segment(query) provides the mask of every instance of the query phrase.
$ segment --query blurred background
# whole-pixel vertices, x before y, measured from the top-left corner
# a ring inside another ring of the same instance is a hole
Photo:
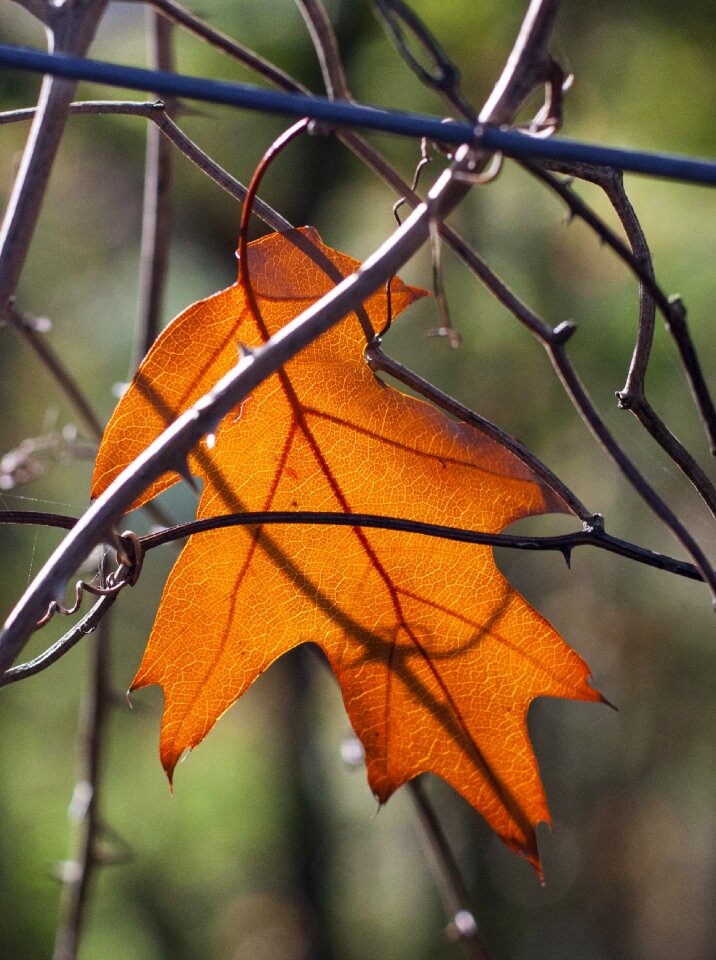
[[[155,688],[135,695],[131,712],[122,696],[136,671],[175,549],[153,550],[140,581],[114,608],[111,649],[115,709],[111,711],[101,791],[104,849],[122,860],[94,877],[81,958],[339,960],[461,957],[461,948],[444,937],[445,920],[409,796],[402,790],[379,812],[360,769],[348,769],[340,751],[350,733],[337,688],[300,649],[271,668],[178,771],[171,797],[157,755],[161,694]],[[713,613],[707,588],[600,552],[581,550],[568,571],[559,556],[497,552],[500,568],[590,664],[594,683],[618,709],[547,699],[534,702],[528,719],[555,823],[539,834],[546,884],[496,839],[475,812],[441,782],[425,780],[462,867],[485,939],[500,960],[701,960],[712,955],[716,934],[716,776]],[[78,117],[70,120],[17,298],[21,309],[50,320],[48,340],[79,380],[105,422],[130,371],[135,326],[146,120],[135,117]],[[518,293],[551,323],[576,321],[570,353],[604,416],[652,482],[716,557],[716,543],[706,510],[630,415],[617,410],[613,393],[623,386],[636,328],[638,287],[625,268],[578,222],[568,226],[560,203],[509,163],[494,184],[474,191],[451,221]],[[438,322],[434,301],[422,301],[401,317],[388,337],[387,350],[525,442],[605,518],[609,532],[673,554],[679,549],[604,457],[570,405],[538,344],[447,251],[445,279],[451,314],[464,343],[457,351],[426,333]],[[716,25],[710,0],[632,2],[564,0],[553,50],[576,79],[565,106],[565,135],[626,146],[716,157]],[[78,765],[77,725],[95,634],[42,675],[0,691],[0,958],[50,957],[58,910],[58,866],[67,857],[73,831],[67,815]],[[4,469],[0,507],[80,514],[87,506],[93,444],[42,366],[10,327],[0,330],[0,458],[30,438],[51,437],[30,471]],[[327,243],[361,259],[393,230],[392,193],[339,144],[326,138],[305,138],[291,146],[267,175],[263,196],[291,222],[315,224]],[[711,189],[626,177],[626,185],[650,243],[662,287],[683,296],[708,380],[716,369],[713,305],[716,298],[716,193]],[[171,253],[164,318],[235,280],[239,206],[177,153]],[[527,5],[525,0],[414,0],[413,6],[462,70],[464,91],[479,106],[499,74]],[[354,96],[376,104],[442,115],[442,103],[414,78],[392,48],[368,0],[329,1]],[[204,0],[195,11],[321,93],[321,76],[302,19],[290,0]],[[285,121],[218,107],[192,105],[179,122],[203,149],[244,182]],[[710,469],[709,453],[673,348],[659,323],[648,380],[651,401],[683,442]],[[0,529],[0,604],[5,615],[60,537],[41,527]],[[146,65],[146,11],[137,3],[111,3],[90,54]],[[174,31],[177,68],[184,73],[252,81],[250,73],[181,30]],[[44,47],[43,32],[30,16],[7,2],[0,7],[2,40]],[[0,130],[0,193],[9,193],[28,127],[14,122]],[[0,110],[34,105],[39,79],[0,71]],[[410,180],[419,155],[417,145],[377,134],[371,138]],[[174,489],[162,501],[175,519],[191,518],[195,504],[189,489]],[[401,272],[405,280],[430,287],[430,258],[424,251]],[[546,517],[513,528],[544,532],[570,529],[566,520]],[[595,187],[578,189],[611,224],[616,222]],[[121,97],[123,93],[82,84],[78,99]],[[35,654],[67,627],[53,623],[31,644]],[[146,531],[146,520],[131,517],[132,529]]]

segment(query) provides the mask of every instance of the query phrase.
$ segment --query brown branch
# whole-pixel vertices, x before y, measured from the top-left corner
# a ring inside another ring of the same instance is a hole
[[[549,44],[561,0],[531,0],[530,4],[517,39],[509,56],[503,72],[478,117],[479,123],[511,124],[521,105],[534,89],[541,85],[553,83],[555,65],[549,53]]]
[[[453,107],[469,120],[474,120],[477,113],[465,96],[460,86],[460,71],[454,62],[449,58],[433,35],[409,5],[401,0],[374,0],[375,5],[384,23],[389,36],[401,57],[422,83],[442,95],[449,106]],[[412,53],[403,34],[403,25],[416,41],[432,65],[434,72],[426,69]]]
[[[71,104],[69,112],[73,115],[121,115],[145,117],[157,125],[168,139],[197,167],[238,202],[242,204],[246,196],[246,187],[214,161],[189,138],[166,113],[162,101],[149,102],[119,101],[82,101]],[[256,197],[253,207],[255,213],[271,228],[278,231],[290,229],[290,223],[263,201]],[[0,124],[31,119],[35,113],[35,108],[24,108],[0,114]]]
[[[288,92],[309,92],[278,67],[242,45],[237,41],[217,30],[208,23],[187,10],[174,0],[143,0],[170,20],[186,29],[252,70],[279,88]]]
[[[85,917],[89,886],[96,868],[103,863],[97,850],[102,827],[99,809],[99,791],[110,696],[109,678],[110,632],[109,620],[105,618],[101,621],[95,642],[91,649],[89,685],[82,706],[79,735],[80,743],[80,769],[70,808],[70,817],[76,827],[70,860],[61,865],[62,889],[58,927],[52,960],[76,960]]]
[[[635,490],[671,532],[691,556],[704,579],[711,589],[716,608],[716,573],[704,551],[668,505],[647,481],[613,436],[600,416],[570,362],[564,347],[564,340],[557,338],[545,345],[555,368],[567,392],[583,420],[594,436]],[[575,328],[569,325],[563,325],[565,339]]]
[[[36,112],[0,228],[0,322],[4,318],[11,298],[14,294],[28,253],[57,151],[63,132],[76,85],[74,81],[46,76],[43,80]],[[46,21],[54,52],[84,56],[108,0],[81,0],[81,2],[48,5]]]
[[[296,0],[297,6],[308,28],[321,68],[327,95],[331,99],[352,100],[338,46],[337,39],[330,20],[321,0]]]
[[[481,939],[467,889],[458,864],[433,806],[425,792],[420,777],[409,782],[408,787],[417,810],[424,841],[429,853],[442,901],[449,920],[448,937],[460,942],[470,960],[489,960],[489,955]]]
[[[640,277],[639,294],[639,319],[634,349],[624,388],[616,393],[620,409],[629,409],[694,486],[714,516],[716,516],[716,488],[698,462],[670,430],[660,416],[655,412],[647,398],[645,379],[655,328],[656,301]],[[600,186],[610,201],[624,229],[634,257],[643,267],[654,285],[656,284],[652,258],[645,236],[633,207],[626,193],[621,172],[610,168],[600,168],[584,164],[551,164],[550,169],[586,180]]]
[[[576,494],[539,459],[518,441],[489,421],[459,402],[384,353],[379,344],[373,343],[365,351],[366,359],[373,372],[384,372],[413,389],[448,413],[474,426],[507,449],[530,468],[535,475],[555,492],[582,521],[590,523],[594,515],[579,499]]]
[[[231,526],[245,526],[277,524],[290,524],[354,526],[390,530],[434,537],[461,542],[528,551],[557,551],[570,563],[572,551],[580,546],[588,546],[607,551],[642,564],[693,580],[704,581],[695,565],[612,536],[605,532],[602,518],[597,515],[584,522],[582,531],[552,536],[531,536],[490,533],[381,515],[334,512],[300,511],[282,512],[266,511],[260,512],[225,514],[177,524],[138,538],[144,552],[200,533]],[[52,526],[70,530],[79,522],[77,518],[34,511],[0,511],[0,524],[22,524]]]
[[[100,622],[116,601],[119,593],[112,593],[100,597],[85,615],[54,643],[47,649],[30,661],[11,667],[0,678],[0,687],[8,685],[41,673],[60,659],[67,653],[81,640],[96,630]]]
[[[564,200],[572,215],[579,217],[593,229],[604,243],[608,245],[628,265],[644,286],[662,314],[678,348],[686,375],[713,452],[716,452],[716,411],[687,328],[685,308],[679,298],[668,298],[654,280],[647,264],[643,263],[571,189],[568,183],[563,182],[538,164],[522,160],[521,164]]]
[[[151,123],[147,129],[142,228],[139,275],[139,312],[133,359],[130,374],[134,373],[156,338],[160,327],[167,271],[171,228],[172,182],[172,154],[170,142],[162,133],[161,127]],[[150,9],[147,13],[150,51],[149,66],[153,69],[171,72],[174,68],[171,34],[172,24],[161,15]],[[171,114],[171,104],[165,104],[166,116]]]
[[[8,318],[11,326],[31,348],[45,366],[68,399],[93,436],[97,439],[101,438],[103,431],[102,425],[82,390],[66,367],[57,356],[45,337],[37,329],[37,324],[17,309],[13,302],[8,312]]]
[[[435,537],[455,541],[518,550],[559,552],[570,566],[573,549],[583,546],[594,547],[669,573],[693,580],[703,581],[703,577],[694,565],[608,535],[604,530],[601,518],[596,517],[579,532],[554,536],[526,536],[487,533],[378,515],[305,511],[285,512],[268,511],[260,512],[227,514],[178,524],[137,539],[143,553],[158,547],[209,531],[234,526],[264,526],[276,524],[334,525],[386,530]],[[85,636],[92,631],[118,596],[118,591],[101,597],[83,618],[50,647],[31,661],[11,667],[0,678],[0,687],[40,673],[56,662]],[[32,511],[0,511],[0,524],[33,524],[71,529],[78,523],[77,518]],[[120,567],[114,577],[118,581],[130,571]]]

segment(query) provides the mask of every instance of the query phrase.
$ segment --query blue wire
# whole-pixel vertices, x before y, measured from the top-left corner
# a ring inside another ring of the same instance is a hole
[[[0,66],[160,94],[236,106],[262,112],[302,117],[307,116],[328,125],[360,127],[403,136],[428,139],[451,144],[470,143],[490,151],[518,158],[536,158],[613,167],[629,172],[708,185],[716,185],[716,162],[679,156],[607,147],[557,137],[543,139],[513,130],[441,120],[435,117],[300,94],[278,92],[244,84],[136,68],[61,54],[50,54],[22,47],[0,44]]]

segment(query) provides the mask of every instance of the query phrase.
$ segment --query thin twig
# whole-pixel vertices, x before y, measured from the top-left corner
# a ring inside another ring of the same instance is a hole
[[[147,131],[144,189],[139,274],[139,312],[134,352],[130,373],[133,374],[155,340],[160,328],[168,261],[171,226],[172,153],[169,141],[156,124],[149,124]],[[171,71],[174,67],[171,36],[172,24],[161,15],[150,8],[147,12],[150,53],[149,59],[152,69]],[[165,104],[166,115],[170,117],[172,104]]]
[[[509,56],[503,72],[480,113],[478,119],[481,124],[511,124],[521,105],[536,87],[553,82],[555,64],[549,53],[549,45],[561,0],[531,0],[521,30]]]
[[[573,549],[584,546],[601,549],[654,568],[696,581],[704,581],[695,565],[606,534],[600,517],[593,517],[590,522],[585,522],[581,531],[554,536],[533,536],[490,533],[381,515],[322,511],[264,511],[225,514],[177,524],[138,538],[144,552],[196,534],[226,527],[285,524],[353,526],[391,530],[462,542],[527,551],[557,551],[570,563]],[[77,524],[78,518],[33,511],[0,511],[0,524],[21,524],[51,526],[69,530]]]
[[[608,429],[576,373],[567,355],[563,342],[554,341],[545,345],[555,368],[576,409],[594,436],[635,490],[671,532],[691,556],[706,583],[710,586],[713,600],[716,608],[716,572],[702,548],[668,505],[648,482]]]
[[[80,387],[67,368],[57,356],[45,337],[38,333],[35,322],[19,311],[14,303],[11,303],[7,316],[12,327],[31,348],[40,359],[71,403],[93,436],[97,439],[101,438],[103,431],[102,425]]]
[[[81,760],[79,777],[75,787],[69,815],[75,824],[75,836],[70,859],[62,865],[62,890],[59,921],[52,960],[76,960],[85,917],[89,885],[96,869],[102,862],[98,853],[98,844],[102,826],[99,809],[99,791],[110,696],[109,678],[110,634],[110,620],[105,617],[100,623],[96,640],[91,649],[89,686],[83,703],[79,734]]]
[[[75,81],[47,76],[43,79],[36,112],[0,228],[0,322],[5,315],[10,299],[14,295],[30,246],[76,85]],[[53,52],[84,56],[108,0],[87,0],[83,3],[51,4],[47,6],[45,21],[52,39]]]
[[[646,396],[646,373],[654,335],[656,304],[650,292],[640,278],[639,289],[639,319],[634,349],[624,387],[616,394],[620,409],[629,409],[695,487],[714,516],[716,516],[716,488],[695,458],[669,429],[661,417],[655,411]],[[656,283],[651,255],[645,235],[624,187],[622,172],[609,168],[599,168],[583,164],[549,164],[550,169],[594,183],[602,189],[610,201],[622,225],[636,260],[641,263],[654,283]]]
[[[489,436],[527,465],[536,476],[554,491],[583,522],[591,522],[594,516],[571,489],[538,458],[518,441],[489,421],[436,387],[383,352],[379,344],[373,342],[365,351],[366,359],[372,370],[386,373],[413,389],[448,413],[472,425]]]
[[[328,97],[332,99],[352,100],[333,27],[321,0],[296,0],[297,6],[308,28],[320,65]]]
[[[143,554],[158,547],[213,530],[236,526],[268,526],[274,524],[295,524],[345,526],[389,530],[515,550],[559,552],[570,566],[573,549],[589,545],[657,569],[692,580],[703,581],[703,577],[695,565],[650,550],[607,534],[596,518],[581,531],[557,536],[525,536],[488,533],[379,515],[331,512],[297,511],[288,512],[267,511],[227,514],[178,524],[138,538]],[[0,687],[42,672],[56,662],[80,640],[93,630],[119,594],[111,593],[100,598],[84,617],[49,648],[31,661],[11,667],[0,679]],[[34,524],[71,529],[79,521],[74,517],[27,511],[0,511],[0,524]],[[122,577],[122,568],[114,576]]]
[[[12,300],[8,314],[9,322],[36,354],[45,366],[92,434],[97,440],[101,440],[103,433],[103,427],[93,408],[65,365],[56,354],[44,337],[40,336],[33,321],[19,311]],[[150,503],[142,507],[147,515],[156,523],[166,526],[171,523],[171,519],[164,509],[156,504]]]
[[[408,787],[417,810],[424,840],[429,851],[436,876],[439,882],[438,887],[449,922],[448,937],[460,942],[470,960],[488,960],[490,955],[482,942],[474,912],[470,904],[470,897],[459,867],[439,819],[423,788],[420,778],[409,781]]]
[[[60,659],[67,653],[81,640],[96,630],[100,622],[116,601],[119,593],[112,593],[100,597],[85,615],[54,643],[50,647],[28,662],[16,665],[7,670],[4,675],[0,675],[0,687],[8,685],[41,673]]]
[[[71,104],[69,112],[74,115],[116,115],[139,116],[150,119],[179,150],[205,174],[241,204],[245,200],[247,188],[214,161],[190,139],[166,113],[162,101],[147,102],[125,101],[80,101]],[[290,229],[290,223],[263,201],[256,197],[253,207],[255,213],[271,228],[278,231]],[[31,119],[36,112],[35,108],[24,108],[0,114],[0,124]]]
[[[243,64],[279,88],[288,92],[307,92],[306,88],[301,85],[274,64],[266,60],[234,39],[226,35],[172,0],[142,0],[164,15],[168,19],[180,25]]]
[[[476,112],[465,96],[460,86],[460,72],[457,66],[446,54],[436,39],[417,15],[403,0],[373,0],[383,20],[388,33],[401,57],[423,84],[439,92],[449,104],[469,120],[476,119]],[[432,63],[435,72],[425,69],[412,52],[404,36],[401,24],[405,26]]]
[[[711,445],[712,452],[716,453],[716,411],[688,331],[685,308],[680,300],[668,298],[655,281],[648,265],[641,261],[571,189],[569,183],[565,183],[538,164],[522,159],[521,164],[563,199],[572,214],[584,220],[597,234],[631,269],[654,300],[665,320],[679,351],[684,369],[701,418]]]

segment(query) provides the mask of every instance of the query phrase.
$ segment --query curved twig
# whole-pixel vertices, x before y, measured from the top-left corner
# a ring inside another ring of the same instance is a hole
[[[55,663],[75,646],[81,639],[94,632],[102,619],[117,599],[117,592],[101,596],[84,617],[46,650],[36,657],[29,661],[9,668],[0,677],[0,687],[4,686],[26,679],[43,671]]]
[[[705,502],[712,514],[716,517],[716,488],[698,462],[670,430],[651,405],[646,395],[646,373],[654,335],[656,306],[654,299],[640,277],[639,294],[639,319],[634,349],[624,387],[616,395],[620,409],[630,410],[639,421],[690,481]],[[551,170],[589,181],[601,187],[611,203],[622,225],[636,260],[642,264],[654,283],[656,283],[651,255],[644,233],[624,187],[622,172],[612,168],[599,168],[584,164],[552,164],[548,165]]]
[[[388,34],[401,57],[422,83],[440,93],[448,103],[469,120],[475,120],[477,112],[465,96],[460,86],[460,72],[457,66],[446,54],[436,39],[417,15],[403,0],[374,0],[375,5],[384,23]],[[434,72],[427,69],[421,64],[411,51],[403,33],[403,26],[408,30],[432,63]]]
[[[183,27],[243,64],[279,88],[288,92],[307,92],[306,88],[301,85],[274,64],[261,57],[253,51],[245,47],[233,38],[229,37],[189,11],[174,0],[141,0],[160,12],[168,19]]]
[[[712,452],[716,453],[716,411],[686,324],[686,311],[680,299],[668,298],[655,281],[648,264],[640,260],[581,199],[570,188],[569,184],[562,182],[539,164],[521,159],[521,165],[544,183],[564,200],[573,216],[578,216],[594,230],[603,242],[611,248],[631,269],[654,300],[665,320],[679,351],[687,378],[711,446]]]

